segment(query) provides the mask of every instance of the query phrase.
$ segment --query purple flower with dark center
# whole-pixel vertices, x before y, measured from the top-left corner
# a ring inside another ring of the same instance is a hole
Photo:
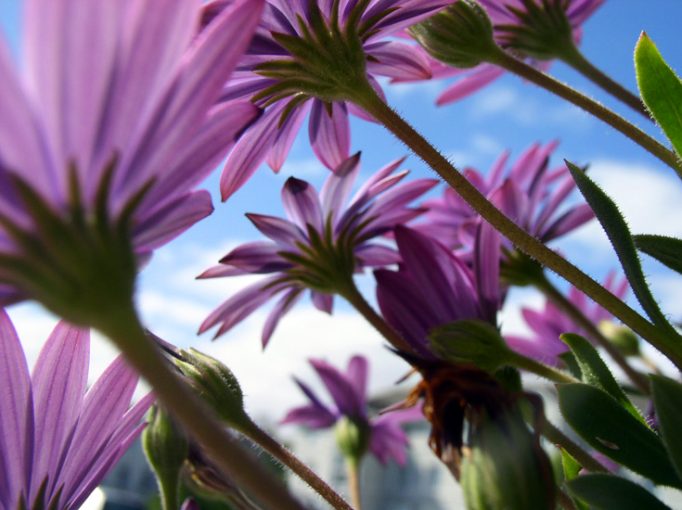
[[[560,335],[567,333],[575,333],[590,339],[589,333],[579,326],[552,302],[547,300],[541,311],[531,309],[526,307],[522,308],[522,315],[532,332],[532,336],[505,335],[506,342],[515,350],[524,355],[555,366],[563,364],[559,356],[569,350],[566,344],[560,340]],[[597,326],[604,321],[613,321],[613,316],[599,305],[593,302],[575,287],[571,287],[567,297],[570,301],[589,321]],[[604,287],[622,300],[628,291],[628,284],[625,278],[619,281],[614,273],[610,273],[604,283]]]
[[[551,169],[549,162],[557,143],[551,143],[546,145],[535,144],[525,151],[508,169],[509,152],[503,153],[485,176],[473,168],[465,169],[464,173],[471,182],[517,224],[546,243],[565,235],[593,218],[594,214],[587,204],[581,203],[568,207],[564,204],[576,186],[565,164]],[[469,252],[473,244],[473,238],[481,219],[452,189],[446,189],[442,197],[427,201],[423,204],[430,209],[425,217],[427,221],[418,228],[441,241],[453,249]]]
[[[375,271],[378,303],[384,318],[411,346],[416,354],[427,360],[435,358],[428,345],[428,335],[436,327],[462,320],[478,320],[496,326],[496,317],[501,301],[501,293],[499,281],[500,263],[500,236],[487,223],[481,223],[478,227],[474,246],[473,265],[467,264],[445,246],[434,239],[415,230],[402,226],[395,228],[395,237],[402,261],[397,271],[382,269]]]
[[[495,41],[502,47],[510,49],[533,65],[544,71],[549,68],[551,60],[559,56],[554,53],[555,47],[564,43],[563,38],[577,45],[582,37],[582,25],[605,0],[477,0],[486,10],[493,25]],[[506,72],[493,64],[484,63],[469,69],[458,69],[434,62],[432,66],[434,78],[455,77],[456,81],[453,85],[445,89],[437,99],[437,105],[444,105],[461,99],[490,84]],[[544,14],[546,9],[550,10],[551,15]],[[551,23],[559,23],[558,28]]]
[[[438,183],[432,179],[422,179],[401,183],[408,171],[395,172],[403,161],[397,160],[382,168],[366,181],[349,201],[349,195],[359,172],[359,153],[343,162],[330,174],[319,193],[308,182],[291,177],[283,186],[282,197],[287,219],[255,214],[247,215],[258,230],[271,240],[243,244],[226,255],[220,265],[207,270],[199,278],[210,278],[251,274],[271,275],[242,290],[213,311],[200,327],[200,333],[220,324],[216,337],[223,334],[275,296],[279,297],[263,328],[262,343],[265,348],[282,316],[294,306],[306,289],[310,290],[313,303],[320,310],[331,314],[334,294],[344,295],[352,281],[353,274],[362,270],[397,263],[400,259],[395,250],[378,239],[396,226],[408,222],[425,211],[421,208],[413,208],[408,205]]]
[[[362,431],[369,432],[368,449],[384,465],[391,459],[403,466],[407,459],[406,450],[408,439],[401,425],[423,419],[422,413],[415,408],[404,410],[388,412],[377,417],[369,418],[367,397],[368,362],[365,357],[356,355],[350,359],[346,371],[342,372],[330,364],[322,360],[309,360],[333,400],[333,406],[326,405],[307,384],[295,378],[295,381],[311,403],[290,410],[281,423],[296,423],[311,429],[324,429],[333,427],[343,418],[348,419]]]
[[[336,169],[349,155],[350,139],[348,114],[352,113],[369,120],[368,115],[348,101],[370,82],[375,89],[381,90],[374,77],[426,79],[431,76],[429,63],[422,51],[412,44],[389,37],[410,25],[424,19],[451,0],[268,0],[264,16],[251,46],[224,91],[223,100],[248,99],[264,109],[264,114],[249,128],[230,154],[221,178],[221,193],[224,201],[244,184],[265,159],[274,171],[280,169],[305,118],[309,113],[309,135],[313,150],[321,162],[330,169]]]
[[[88,391],[86,387],[89,362],[89,333],[62,322],[55,328],[42,350],[31,375],[19,340],[11,320],[4,311],[0,311],[0,437],[0,507],[5,509],[34,508],[73,509],[80,506],[139,435],[143,427],[142,418],[154,399],[150,394],[131,407],[130,403],[138,381],[136,373],[126,365],[121,357],[114,361]]]
[[[172,0],[151,15],[146,0],[98,2],[26,0],[24,16],[24,74],[16,70],[4,40],[0,41],[0,110],[3,118],[0,124],[0,280],[10,285],[1,290],[8,300],[45,288],[61,278],[77,279],[85,264],[73,253],[88,243],[109,242],[103,253],[130,243],[122,251],[134,251],[139,260],[212,212],[209,192],[192,190],[219,162],[246,124],[256,117],[259,109],[242,100],[215,104],[224,84],[248,44],[260,16],[262,0],[236,0],[200,32],[201,1]],[[86,261],[95,259],[92,249]]]

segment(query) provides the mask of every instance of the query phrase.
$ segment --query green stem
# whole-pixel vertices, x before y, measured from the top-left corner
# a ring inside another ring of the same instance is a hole
[[[183,383],[165,361],[155,345],[147,338],[133,306],[130,304],[126,306],[110,308],[98,323],[98,329],[109,338],[122,350],[131,366],[151,385],[159,401],[174,417],[190,437],[196,441],[219,469],[233,480],[235,484],[252,494],[264,507],[274,510],[304,510],[303,506],[290,494],[282,482],[262,466],[240,445],[226,431],[213,412],[196,395],[192,390]]]
[[[584,468],[592,472],[597,472],[608,473],[608,470],[603,465],[551,423],[547,420],[543,421],[542,434],[551,442],[564,450],[569,454]]]
[[[560,506],[565,510],[578,510],[575,504],[571,498],[562,490],[559,487],[557,490],[557,499]]]
[[[173,484],[161,483],[158,479],[161,499],[161,506],[163,510],[177,510],[180,508],[178,503],[179,489],[179,475]]]
[[[569,44],[563,51],[559,58],[565,63],[597,85],[605,91],[621,101],[635,111],[651,121],[652,120],[647,111],[645,106],[640,98],[611,78],[590,62],[574,44]]]
[[[630,379],[637,388],[646,395],[650,393],[649,385],[646,377],[630,366],[625,357],[601,332],[596,325],[585,316],[581,310],[577,307],[568,299],[543,275],[543,278],[536,280],[535,287],[540,291],[553,303],[561,310],[578,326],[585,330],[590,339],[595,342],[606,351]]]
[[[516,367],[535,374],[557,383],[579,383],[580,381],[570,375],[541,363],[510,350],[508,363]]]
[[[348,478],[348,487],[352,502],[355,510],[362,510],[360,474],[360,465],[362,461],[348,458],[346,462]]]
[[[676,154],[635,126],[604,106],[535,68],[499,49],[496,55],[490,58],[488,62],[499,66],[549,91],[588,112],[616,129],[656,157],[661,161],[676,171],[678,177],[682,178],[682,165],[678,160]]]
[[[475,210],[498,231],[510,240],[519,250],[533,258],[571,283],[648,341],[666,355],[682,371],[682,345],[674,341],[593,279],[515,224],[498,209],[474,186],[436,149],[408,123],[382,100],[368,83],[364,90],[358,92],[353,100],[373,116],[437,173],[449,185]]]
[[[263,448],[294,472],[329,503],[334,508],[338,510],[354,510],[351,506],[324,481],[290,451],[275,440],[268,434],[254,423],[240,431]]]
[[[346,300],[394,347],[402,352],[413,353],[414,349],[410,345],[404,338],[383,319],[366,300],[360,292],[354,282],[351,280],[339,294]]]

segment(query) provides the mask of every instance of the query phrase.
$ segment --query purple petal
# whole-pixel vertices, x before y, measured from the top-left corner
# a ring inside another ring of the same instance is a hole
[[[309,135],[312,148],[319,159],[324,165],[331,169],[338,167],[349,156],[350,140],[350,131],[347,108],[343,102],[331,102],[331,111],[327,111],[325,103],[314,99],[309,122]]]
[[[278,301],[266,320],[263,328],[261,340],[262,348],[266,348],[279,322],[283,316],[291,310],[301,297],[303,290],[298,288],[294,288],[288,292]]]
[[[35,402],[35,437],[37,442],[34,454],[32,475],[35,482],[32,486],[32,493],[29,499],[33,499],[41,481],[50,476],[49,494],[56,483],[55,475],[58,470],[64,449],[68,447],[67,443],[78,420],[86,387],[89,362],[89,350],[90,340],[88,331],[73,327],[64,322],[60,322],[49,337],[38,358],[32,376],[33,391]]]
[[[437,98],[436,104],[440,106],[460,100],[484,87],[498,78],[504,73],[504,70],[487,64],[483,64],[473,69],[471,73],[448,88]]]
[[[311,405],[298,407],[291,410],[279,423],[298,423],[311,428],[326,428],[331,426],[337,421],[337,416],[322,403],[314,392],[304,383],[294,377],[295,382],[311,402]]]
[[[367,62],[367,69],[370,74],[384,76],[401,80],[425,80],[431,78],[431,68],[428,60],[420,48],[400,42],[392,41],[382,41],[377,43],[373,43],[365,46],[365,51],[373,58]]]
[[[475,266],[478,295],[485,319],[492,324],[496,324],[496,317],[500,304],[500,274],[501,240],[500,235],[489,223],[482,221],[478,228],[475,246]]]
[[[305,237],[300,229],[292,223],[286,220],[277,217],[250,213],[247,213],[247,217],[261,233],[268,237],[277,243],[289,247],[295,247],[297,242],[305,241]]]
[[[394,249],[387,246],[375,244],[363,245],[357,248],[355,252],[356,260],[361,267],[373,267],[377,268],[395,264],[398,264],[401,260],[399,253]]]
[[[364,398],[367,394],[367,385],[369,366],[367,359],[363,356],[355,355],[349,361],[346,373],[347,379],[355,389],[356,393]]]
[[[284,208],[289,218],[306,233],[309,225],[320,233],[323,229],[323,223],[322,212],[319,199],[317,193],[313,187],[305,181],[292,177],[286,181],[281,193]]]
[[[0,310],[0,409],[0,471],[0,501],[12,507],[18,499],[20,490],[26,488],[30,471],[30,459],[27,454],[30,450],[26,441],[34,439],[26,437],[28,415],[27,408],[32,407],[31,392],[31,383],[27,363],[19,340],[11,320],[4,310]]]
[[[278,133],[278,125],[284,104],[277,104],[267,109],[265,113],[246,131],[233,148],[226,162],[221,175],[220,182],[221,197],[224,202],[244,185],[249,178],[253,175],[259,166],[265,159],[268,152],[275,141]]]
[[[325,219],[332,213],[338,214],[348,197],[359,171],[360,153],[358,152],[339,165],[327,178],[320,193],[320,199]]]
[[[296,108],[289,115],[279,130],[267,157],[268,164],[274,171],[278,172],[282,167],[299,131],[301,125],[309,109],[308,103]]]
[[[350,417],[355,417],[359,418],[364,417],[366,413],[365,404],[366,404],[365,395],[358,392],[358,388],[350,381],[346,375],[342,373],[333,366],[323,360],[315,359],[311,359],[310,363],[313,367],[324,384],[341,414]]]
[[[559,237],[578,228],[588,222],[595,218],[595,214],[588,204],[581,204],[569,210],[550,225],[545,232],[542,233],[542,238],[545,242]]]
[[[257,241],[243,244],[233,250],[220,260],[221,264],[229,265],[240,269],[247,273],[258,274],[263,274],[281,271],[292,266],[291,264],[282,258],[278,253],[281,249],[275,244],[268,241]]]

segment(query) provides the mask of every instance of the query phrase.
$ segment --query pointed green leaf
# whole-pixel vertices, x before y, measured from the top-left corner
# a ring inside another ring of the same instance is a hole
[[[594,448],[615,461],[648,478],[658,484],[682,487],[682,482],[677,476],[661,441],[656,434],[622,407],[617,401],[603,390],[584,384],[576,383],[557,386],[561,413],[574,430]]]
[[[561,452],[561,459],[563,471],[564,476],[565,480],[571,480],[577,477],[579,473],[582,468],[581,464],[576,461],[574,457],[569,454],[569,453],[562,449]]]
[[[561,335],[561,340],[569,346],[580,368],[581,378],[584,382],[601,389],[610,395],[617,401],[633,416],[644,424],[647,424],[641,414],[631,402],[615,379],[595,348],[585,339],[578,335],[569,333]]]
[[[666,63],[652,40],[643,31],[635,48],[635,63],[638,85],[643,100],[654,118],[671,142],[678,155],[682,155],[682,83],[677,75]]]
[[[670,510],[670,508],[641,486],[623,478],[607,474],[587,474],[579,477],[568,483],[569,491],[578,498],[589,504],[590,509],[597,510]]]
[[[656,235],[635,235],[634,240],[636,245],[639,250],[656,259],[671,269],[682,274],[682,240],[671,237]]]
[[[640,260],[628,227],[617,206],[605,192],[585,174],[585,172],[572,163],[565,161],[580,191],[594,212],[613,246],[635,295],[645,311],[654,324],[678,336],[674,329],[661,311],[648,286],[642,269]]]
[[[670,458],[677,471],[678,475],[682,476],[682,436],[679,431],[682,431],[682,385],[675,381],[666,377],[653,375],[651,378],[652,382],[653,397],[657,416],[664,442],[666,446]]]

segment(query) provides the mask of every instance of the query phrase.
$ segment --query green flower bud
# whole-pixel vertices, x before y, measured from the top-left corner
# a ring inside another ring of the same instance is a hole
[[[540,446],[538,439],[527,427],[518,409],[513,408],[494,418],[484,414],[480,423],[472,426],[471,441],[468,449],[464,449],[464,459],[462,466],[461,484],[468,510],[555,510],[556,489],[552,467],[548,457]]]
[[[173,361],[193,387],[200,395],[216,412],[221,419],[231,427],[244,432],[252,426],[252,422],[244,409],[243,393],[238,381],[230,369],[219,361],[194,349],[179,351],[180,358]]]
[[[506,251],[506,256],[503,260],[500,267],[502,280],[508,285],[522,287],[534,285],[539,282],[543,282],[545,278],[543,268],[538,262],[527,255],[517,250]]]
[[[511,351],[496,328],[489,324],[478,320],[462,320],[441,326],[432,330],[429,336],[431,349],[443,360],[459,363],[472,363],[482,370],[493,372],[507,363],[510,359]]]
[[[435,58],[443,62],[458,68],[471,68],[488,61],[500,51],[493,38],[493,27],[485,9],[473,0],[459,0],[432,17],[410,28],[410,32],[424,49]]]
[[[346,417],[343,417],[337,421],[335,428],[335,434],[338,446],[345,458],[352,462],[358,464],[366,452],[369,445],[371,431],[368,423],[357,420],[352,420]]]
[[[174,510],[178,508],[177,499],[180,486],[180,478],[183,467],[189,453],[189,448],[187,440],[184,434],[166,412],[154,405],[148,413],[148,424],[142,434],[142,445],[148,462],[155,474],[162,498],[162,505],[165,510]]]
[[[624,326],[618,325],[610,321],[602,321],[599,325],[599,329],[606,338],[613,344],[626,356],[638,356],[640,353],[640,341],[636,334],[630,329]]]

